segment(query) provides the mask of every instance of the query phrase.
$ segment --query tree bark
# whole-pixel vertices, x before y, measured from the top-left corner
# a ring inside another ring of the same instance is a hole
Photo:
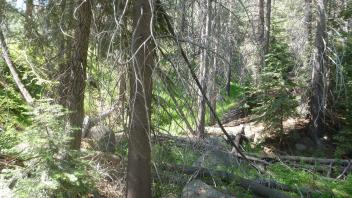
[[[205,135],[205,120],[206,106],[206,102],[200,90],[199,89],[198,98],[198,112],[197,127],[196,131],[199,138],[203,138]],[[201,84],[201,88],[206,94],[207,90],[207,86],[208,76],[210,57],[209,56],[208,49],[203,49],[201,57],[201,63],[199,73],[200,73],[200,77],[199,79]],[[211,33],[211,26],[212,4],[211,0],[207,0],[207,8],[205,14],[205,27],[202,40],[204,46],[209,47],[209,41]]]
[[[315,61],[313,65],[311,86],[312,88],[312,92],[310,104],[311,120],[311,126],[312,134],[316,144],[320,147],[320,137],[322,136],[324,128],[324,120],[326,105],[326,98],[325,87],[326,83],[324,82],[324,78],[326,70],[325,65],[325,46],[327,37],[326,28],[325,0],[318,0],[317,4],[318,12],[317,26],[316,35],[315,47],[316,47],[316,57]]]
[[[70,59],[66,65],[66,69],[62,75],[63,76],[59,86],[64,90],[60,90],[61,104],[71,112],[68,117],[70,125],[72,129],[71,135],[73,139],[70,146],[74,149],[78,149],[80,148],[82,132],[82,127],[84,116],[84,100],[85,84],[86,74],[87,58],[89,42],[90,28],[91,20],[92,16],[91,9],[91,1],[80,0],[75,6],[77,6],[77,10],[75,14],[77,15],[76,27],[74,32],[73,45],[73,51],[72,55]]]
[[[216,78],[218,69],[218,65],[220,62],[215,54],[212,58],[212,68],[210,69],[209,86],[210,84],[209,96],[212,107],[213,108],[215,112],[216,111],[217,99],[216,101],[218,88],[217,85]],[[222,27],[220,23],[221,21],[219,13],[217,11],[217,7],[215,4],[214,9],[214,13],[213,15],[217,17],[214,20],[213,26],[214,32],[213,36],[214,44],[214,52],[218,54],[219,48],[219,38],[222,31],[221,29]],[[214,125],[216,121],[214,115],[210,113],[210,125]]]
[[[25,25],[24,25],[26,36],[28,39],[32,39],[32,25],[33,9],[33,0],[27,0],[26,3],[25,20]]]
[[[27,104],[32,105],[32,104],[34,100],[33,98],[22,82],[11,59],[9,54],[8,50],[2,30],[0,28],[0,47],[2,51],[2,56],[6,63],[14,80],[16,84]],[[1,17],[3,16],[0,16],[0,25],[2,20]]]
[[[259,54],[259,64],[255,75],[257,75],[257,79],[256,80],[258,84],[259,73],[264,65],[265,61],[265,52],[264,54],[265,46],[265,24],[264,5],[264,0],[259,0],[258,5],[259,12],[258,35],[258,42],[259,48],[258,46]]]
[[[24,98],[27,104],[32,105],[32,104],[34,100],[33,98],[22,82],[11,59],[10,56],[6,42],[1,27],[0,28],[0,48],[2,52],[2,57],[6,63],[15,82],[20,92]],[[1,1],[0,2],[0,27],[4,21],[4,8],[6,3]]]
[[[270,36],[271,20],[271,0],[267,0],[266,9],[266,18],[265,25],[266,23],[265,28],[265,39],[264,52],[264,56],[268,54],[270,45]]]
[[[133,64],[130,73],[130,98],[131,104],[130,108],[131,112],[129,135],[129,140],[127,178],[127,197],[132,198],[143,197],[147,198],[152,196],[151,185],[151,158],[150,137],[151,125],[150,121],[151,115],[152,78],[153,63],[153,53],[154,45],[151,36],[151,26],[153,2],[154,1],[136,0],[133,6],[133,29],[132,44]]]

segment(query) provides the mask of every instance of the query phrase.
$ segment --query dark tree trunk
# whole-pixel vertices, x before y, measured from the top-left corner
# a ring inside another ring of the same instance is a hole
[[[119,96],[118,100],[120,107],[119,111],[120,117],[121,124],[122,122],[125,130],[125,114],[126,96],[126,89],[127,91],[126,83],[127,79],[126,78],[126,74],[125,69],[124,67],[120,74],[119,91]]]
[[[92,15],[91,10],[91,1],[80,0],[75,6],[77,6],[76,14],[77,18],[72,47],[73,51],[69,61],[66,63],[65,67],[61,65],[65,71],[61,74],[61,78],[59,87],[61,89],[59,93],[61,98],[60,103],[71,112],[69,115],[69,121],[70,125],[73,129],[71,135],[73,139],[70,146],[74,149],[80,149],[82,131],[81,130],[83,122],[84,116],[84,103],[85,81],[86,76],[87,56],[88,49],[89,43],[90,27]]]
[[[133,63],[130,73],[130,105],[131,115],[130,119],[128,159],[127,182],[127,198],[139,198],[143,197],[147,198],[152,196],[151,187],[151,159],[150,136],[151,126],[150,122],[151,114],[152,78],[153,62],[153,53],[154,45],[151,37],[151,29],[150,25],[152,17],[151,8],[150,2],[154,1],[136,0],[133,6],[133,31],[134,33],[132,37],[132,54],[134,54]]]
[[[312,0],[305,0],[305,20],[307,36],[307,39],[309,47],[311,47],[313,45],[313,41],[312,26]]]
[[[29,39],[33,38],[32,37],[32,24],[33,8],[33,0],[27,0],[26,3],[25,20],[25,25],[24,25],[26,36]]]
[[[264,5],[264,0],[259,0],[258,4],[259,14],[258,34],[259,56],[259,63],[257,71],[259,73],[254,75],[258,75],[264,65],[264,61],[265,59],[264,55],[266,54],[264,53],[265,47],[265,24]],[[257,82],[258,84],[258,81]]]
[[[266,20],[265,24],[266,22],[265,38],[264,55],[267,55],[269,51],[270,43],[270,36],[271,20],[271,0],[267,0],[266,9]]]
[[[232,76],[231,66],[229,63],[228,66],[227,77],[226,88],[225,86],[227,96],[230,96],[231,92],[231,74]]]
[[[198,97],[198,112],[197,127],[196,131],[198,137],[203,138],[205,135],[205,120],[206,106],[206,102],[204,97],[202,94],[201,90],[199,90]],[[207,94],[207,83],[208,79],[209,65],[210,59],[208,49],[203,49],[203,51],[201,57],[200,75],[199,79],[202,87],[201,87],[205,94],[206,92]],[[202,36],[203,37],[202,39],[204,46],[209,47],[209,42],[211,30],[211,13],[212,9],[211,0],[207,0],[207,9],[205,13],[205,27],[204,32]]]
[[[326,71],[325,64],[325,55],[324,57],[326,38],[327,40],[326,27],[325,2],[324,0],[318,0],[317,4],[318,8],[318,14],[316,36],[316,41],[315,45],[317,54],[316,53],[316,58],[313,66],[312,75],[312,94],[310,103],[311,119],[312,134],[314,138],[317,145],[320,145],[320,141],[319,139],[323,133],[324,129],[324,120],[326,104],[326,94],[324,90],[326,84],[324,81],[324,76]]]

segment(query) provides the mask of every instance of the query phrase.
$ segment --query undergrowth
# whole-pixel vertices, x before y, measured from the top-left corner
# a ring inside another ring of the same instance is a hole
[[[94,187],[97,175],[94,169],[89,165],[88,161],[83,160],[80,152],[68,148],[68,145],[70,129],[64,123],[66,113],[60,106],[51,104],[50,101],[39,101],[36,105],[30,112],[29,116],[32,124],[24,129],[18,137],[17,145],[8,145],[6,149],[2,150],[3,153],[16,156],[18,160],[23,161],[23,165],[15,168],[7,167],[1,171],[0,178],[1,186],[7,186],[13,197],[81,197],[88,194]]]
[[[273,164],[267,167],[265,174],[261,174],[243,161],[240,166],[216,166],[216,170],[228,172],[246,179],[255,180],[263,180],[275,181],[289,186],[294,189],[299,189],[308,188],[314,191],[312,197],[350,197],[352,194],[352,177],[350,176],[345,180],[337,180],[325,177],[317,173],[310,172],[306,170],[296,168],[292,168],[282,164]],[[181,146],[171,142],[165,142],[153,145],[153,160],[156,164],[160,163],[177,164],[192,166],[194,163],[202,154],[191,146]],[[158,179],[154,180],[154,193],[155,197],[179,197],[181,194],[184,186],[191,177],[188,175],[182,175],[184,183],[179,184],[172,182],[159,181]],[[229,183],[225,183],[214,178],[204,181],[217,188],[218,190],[241,197],[253,197],[252,191],[239,187],[236,181]],[[163,175],[168,174],[178,178],[182,178],[175,172],[166,173],[159,170],[158,174],[162,176]],[[286,193],[293,197],[301,197],[299,190],[295,192]]]

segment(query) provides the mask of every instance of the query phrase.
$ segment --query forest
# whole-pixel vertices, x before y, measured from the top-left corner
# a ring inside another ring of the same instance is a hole
[[[127,197],[132,198],[225,198],[258,197],[277,198],[300,197],[352,197],[352,0],[0,0],[0,198],[58,197],[109,198]]]

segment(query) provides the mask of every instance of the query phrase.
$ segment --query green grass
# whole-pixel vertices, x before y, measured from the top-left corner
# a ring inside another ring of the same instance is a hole
[[[274,164],[268,167],[266,174],[260,174],[254,169],[251,166],[243,164],[239,167],[234,166],[230,167],[220,165],[215,168],[218,170],[228,172],[244,178],[253,180],[260,179],[264,179],[276,181],[280,183],[288,185],[294,188],[308,188],[317,192],[312,197],[351,197],[352,193],[352,176],[350,176],[345,180],[336,180],[324,177],[320,175],[299,169],[292,168],[279,164]],[[164,142],[160,144],[153,145],[152,151],[153,161],[157,163],[182,164],[182,165],[191,166],[202,154],[191,147],[185,147],[179,146],[171,142]],[[171,183],[162,183],[154,182],[154,190],[157,196],[155,197],[178,197],[182,191],[183,186]],[[236,182],[237,181],[227,184],[215,179],[216,187],[218,189],[226,192],[226,191],[239,197],[251,197],[254,195],[251,192],[238,186]],[[300,197],[299,192],[290,192],[289,195],[293,197]]]
[[[336,180],[328,178],[309,172],[284,166],[282,165],[276,164],[269,167],[269,171],[272,173],[273,179],[281,183],[287,184],[292,187],[296,187],[295,186],[308,188],[319,191],[321,193],[315,193],[314,197],[352,197],[352,179],[351,175],[345,180]]]

